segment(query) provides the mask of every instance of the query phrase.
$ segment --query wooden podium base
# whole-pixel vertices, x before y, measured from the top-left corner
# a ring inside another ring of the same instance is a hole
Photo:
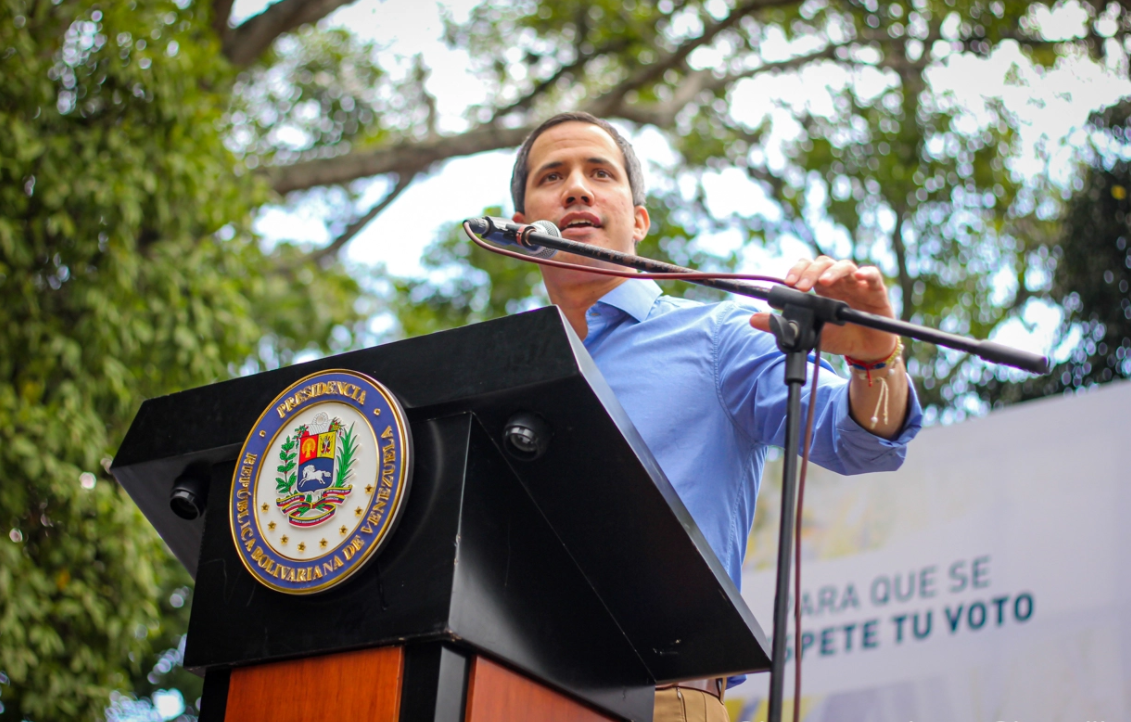
[[[395,722],[399,719],[404,660],[403,647],[377,648],[239,668],[231,672],[224,722],[310,722],[316,720]]]
[[[590,708],[481,656],[477,656],[473,661],[469,679],[465,722],[528,722],[535,719],[541,722],[614,722],[614,718],[603,715]]]
[[[405,649],[397,645],[238,668],[231,671],[222,715],[201,713],[201,722],[392,722],[425,720],[439,722],[616,722],[612,718],[478,654],[469,660],[463,680],[439,675],[436,680],[439,685],[456,685],[458,689],[432,690],[428,709],[414,709],[411,701],[405,706]],[[466,689],[466,696],[453,705],[436,704],[436,700],[453,696],[462,697],[461,691]],[[216,700],[205,699],[205,704],[217,710]]]

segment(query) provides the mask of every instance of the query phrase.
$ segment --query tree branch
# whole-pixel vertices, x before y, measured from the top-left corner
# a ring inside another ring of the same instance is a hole
[[[759,10],[785,5],[795,4],[796,0],[747,0],[732,11],[727,17],[706,25],[703,32],[698,36],[688,40],[674,50],[662,56],[654,63],[644,66],[637,72],[631,75],[588,105],[589,111],[597,115],[606,115],[621,102],[626,93],[638,89],[661,78],[668,70],[685,67],[686,61],[692,52],[711,43],[721,33],[737,24],[745,17]]]
[[[525,95],[504,107],[495,110],[492,117],[496,121],[517,110],[527,109],[535,99],[552,87],[563,77],[580,69],[599,56],[618,52],[627,48],[630,44],[628,39],[622,37],[605,45],[588,55],[580,56],[572,62],[561,66],[547,78],[539,82]]]
[[[427,138],[431,140],[438,138],[439,134],[437,130],[438,112],[437,100],[427,89],[426,84],[430,71],[425,67],[421,54],[415,55],[413,73],[415,81],[418,85],[422,100],[427,110],[426,121]]]
[[[906,219],[907,209],[903,203],[892,204],[892,209],[896,217],[895,227],[891,240],[897,263],[897,278],[901,291],[901,320],[909,322],[912,318],[915,310],[914,299],[914,279],[910,276],[907,257],[907,250],[903,234],[903,225]]]
[[[305,161],[268,170],[274,190],[281,194],[321,186],[345,183],[361,178],[390,173],[404,176],[422,172],[434,163],[454,157],[465,156],[487,151],[518,146],[534,126],[507,128],[482,126],[464,133],[357,152],[333,158]]]
[[[321,186],[345,183],[361,178],[390,173],[403,176],[421,173],[434,163],[451,158],[518,146],[534,128],[533,124],[512,128],[503,128],[485,124],[463,134],[446,136],[351,153],[333,158],[304,161],[267,170],[274,190],[281,194]],[[664,128],[672,126],[676,113],[699,93],[738,79],[738,75],[728,78],[717,78],[709,71],[695,71],[670,100],[661,105],[645,106],[623,103],[610,109],[604,115]],[[802,64],[820,55],[829,55],[836,51],[834,47],[816,53],[765,65],[741,75],[749,75]]]
[[[846,43],[831,45],[816,51],[784,60],[771,62],[741,72],[717,75],[707,70],[694,71],[678,86],[672,98],[664,102],[647,105],[626,103],[621,95],[620,104],[602,108],[604,114],[643,124],[651,124],[662,128],[671,126],[680,110],[703,92],[715,92],[740,80],[755,77],[765,73],[796,68],[821,59],[833,60],[844,65],[864,64],[893,69],[905,77],[909,73],[921,73],[933,62],[925,50],[918,61],[911,61],[902,53],[885,52],[877,63],[865,63],[835,56],[837,51],[867,42],[888,45],[899,42],[882,35],[857,37]],[[927,45],[942,36],[934,32],[923,41]],[[1060,40],[1043,43],[1050,45],[1062,44]],[[1034,45],[1041,43],[1035,41],[1024,41]]]
[[[349,153],[340,157],[302,161],[291,165],[265,169],[275,191],[281,194],[320,186],[346,183],[361,178],[392,173],[404,177],[422,173],[435,163],[451,158],[518,146],[535,125],[529,124],[512,128],[497,127],[492,120],[462,134],[433,137]],[[620,118],[632,122],[670,129],[674,124],[676,115],[699,95],[720,90],[741,79],[798,67],[823,58],[850,65],[856,61],[835,57],[839,49],[861,42],[859,38],[810,53],[737,72],[718,75],[709,70],[691,71],[680,83],[669,100],[651,104],[627,103],[623,95],[629,91],[660,77],[669,69],[683,66],[693,49],[704,46],[742,18],[763,9],[790,4],[796,0],[747,0],[726,18],[708,26],[701,35],[688,41],[656,63],[645,67],[582,108],[599,116]],[[556,71],[551,78],[539,83],[523,98],[497,111],[496,119],[509,112],[525,109],[559,77],[584,67],[585,61],[579,60]],[[918,70],[929,61],[926,56],[915,63],[886,54],[879,64],[899,70]],[[349,0],[310,0],[311,5],[344,4]],[[282,0],[262,14],[282,5],[291,5],[298,0]]]
[[[761,182],[770,189],[768,195],[776,200],[783,214],[783,219],[777,226],[777,233],[792,230],[798,238],[809,245],[817,256],[830,254],[822,247],[813,230],[801,214],[793,213],[791,204],[785,200],[784,190],[785,182],[782,178],[774,175],[765,169],[748,165],[744,168],[748,177],[756,182]]]
[[[223,40],[230,31],[228,25],[234,0],[214,0],[212,5],[213,9],[213,15],[212,24],[217,36]]]
[[[692,73],[678,86],[670,99],[662,103],[646,104],[628,104],[622,96],[617,106],[588,109],[595,114],[616,116],[640,124],[650,124],[660,128],[669,128],[674,123],[675,117],[683,107],[689,103],[707,87],[712,76],[710,70],[700,70]]]
[[[767,63],[745,71],[718,76],[708,70],[701,70],[693,72],[679,85],[671,98],[665,102],[648,105],[624,103],[623,98],[621,104],[608,110],[610,114],[638,123],[654,125],[661,128],[671,127],[680,110],[702,93],[716,91],[742,79],[753,77],[767,72],[791,69],[819,59],[835,59],[835,52],[844,45],[831,45],[821,50],[789,59]]]
[[[226,29],[222,36],[222,49],[225,56],[236,66],[247,66],[256,60],[272,43],[279,36],[304,24],[318,21],[339,7],[353,2],[355,0],[280,0],[233,29]],[[228,0],[217,0],[219,4]]]
[[[363,215],[350,223],[342,233],[326,246],[311,253],[305,260],[319,262],[338,253],[344,245],[354,238],[360,231],[382,212],[406,190],[416,177],[416,174],[405,174],[399,177],[394,187],[387,192],[385,196]]]

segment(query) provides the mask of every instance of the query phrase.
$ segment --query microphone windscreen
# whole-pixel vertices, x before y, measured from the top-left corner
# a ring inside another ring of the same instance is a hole
[[[536,220],[531,225],[539,229],[540,232],[546,235],[561,238],[561,233],[557,226],[552,222],[545,220]],[[545,247],[535,246],[527,249],[527,254],[533,257],[545,259],[550,258],[556,254],[558,250]]]
[[[545,220],[538,220],[530,224],[541,229],[544,234],[556,237],[561,237],[561,233],[557,226],[552,222]]]
[[[489,223],[483,216],[478,218],[471,218],[466,220],[467,226],[474,235],[483,236],[492,228]]]

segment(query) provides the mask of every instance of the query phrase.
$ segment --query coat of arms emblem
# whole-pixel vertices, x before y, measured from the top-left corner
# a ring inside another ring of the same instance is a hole
[[[281,393],[263,413],[244,444],[233,480],[230,511],[233,538],[245,566],[261,583],[279,591],[302,594],[323,590],[346,579],[377,553],[397,523],[409,488],[411,464],[411,439],[403,410],[389,391],[373,379],[351,371],[337,370],[318,373],[300,380]]]
[[[352,425],[347,430],[339,418],[330,418],[324,411],[316,415],[311,423],[298,426],[285,439],[280,448],[276,491],[280,494],[275,503],[287,517],[290,524],[299,527],[313,527],[330,521],[337,510],[350,495],[353,489],[349,482],[352,477],[359,443]]]

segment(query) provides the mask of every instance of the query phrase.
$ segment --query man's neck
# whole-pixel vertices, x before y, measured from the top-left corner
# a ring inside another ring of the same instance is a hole
[[[588,329],[585,314],[596,302],[627,279],[615,277],[597,277],[597,280],[566,284],[554,283],[547,279],[546,285],[550,301],[560,307],[579,338],[583,340],[587,337]]]

